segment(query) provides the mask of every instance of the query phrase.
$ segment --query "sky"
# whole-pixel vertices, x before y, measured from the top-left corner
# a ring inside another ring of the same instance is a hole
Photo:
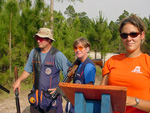
[[[122,14],[124,10],[129,11],[127,12],[136,14],[142,18],[145,17],[149,18],[150,14],[150,0],[82,0],[84,1],[83,3],[76,1],[75,3],[69,2],[67,1],[69,0],[62,0],[65,2],[56,2],[56,0],[54,0],[54,10],[59,11],[61,11],[64,16],[64,12],[69,5],[72,5],[77,13],[84,12],[86,12],[88,17],[91,19],[95,19],[99,17],[99,11],[103,12],[102,13],[102,16],[110,22],[112,19],[112,21],[116,21],[121,14]],[[50,0],[45,0],[45,2],[49,5]]]

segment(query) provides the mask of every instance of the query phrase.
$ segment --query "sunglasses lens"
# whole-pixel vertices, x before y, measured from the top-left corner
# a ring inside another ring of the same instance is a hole
[[[124,39],[128,38],[128,35],[132,38],[138,37],[137,36],[141,33],[136,32],[132,32],[128,34],[126,34],[128,33],[122,33],[121,32],[120,37]]]
[[[39,37],[34,38],[36,39],[37,42],[39,40],[41,43],[43,40],[43,38]]]
[[[81,51],[84,49],[82,48],[84,47],[80,46],[77,48]]]
[[[74,51],[77,51],[77,49],[80,51],[82,51],[84,47],[80,46],[76,47],[73,47]]]
[[[140,33],[138,33],[134,32],[136,33],[130,33],[129,35],[133,38],[137,37],[139,34]]]
[[[73,47],[74,51],[77,51],[77,47]]]
[[[126,33],[121,33],[120,36],[121,38],[126,39],[128,36],[128,34]]]
[[[38,41],[39,39],[39,37],[35,37],[35,40]]]

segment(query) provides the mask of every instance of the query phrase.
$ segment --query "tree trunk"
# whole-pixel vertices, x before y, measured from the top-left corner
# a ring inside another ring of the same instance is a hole
[[[97,50],[95,48],[95,59],[97,59]]]
[[[12,17],[12,12],[11,10],[10,19],[10,24],[9,37],[9,63],[10,75],[11,78],[11,65],[12,67],[11,63],[12,59],[11,58],[11,29]]]
[[[54,22],[53,16],[54,4],[54,0],[51,0],[50,7],[50,20],[51,24],[50,22],[51,27],[50,25],[52,32],[53,30],[53,20]]]
[[[121,44],[119,42],[119,52],[118,52],[120,55],[121,51]]]

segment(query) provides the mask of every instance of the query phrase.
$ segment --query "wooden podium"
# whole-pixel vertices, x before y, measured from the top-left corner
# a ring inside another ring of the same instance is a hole
[[[61,82],[60,81],[59,86],[63,92],[66,96],[67,98],[74,106],[75,113],[113,113],[113,111],[124,112],[125,112],[126,104],[126,93],[127,89],[126,87],[114,86],[107,86],[95,85],[81,84],[65,83]]]

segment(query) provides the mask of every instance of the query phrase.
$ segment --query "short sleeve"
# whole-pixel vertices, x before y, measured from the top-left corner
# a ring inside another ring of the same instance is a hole
[[[59,52],[56,53],[55,62],[56,68],[61,71],[63,71],[63,72],[64,77],[67,73],[68,68],[72,65],[70,62],[63,53],[59,51]]]
[[[86,65],[84,70],[85,82],[86,83],[93,82],[94,85],[95,81],[96,69],[94,65],[90,63],[89,63],[87,64]]]
[[[33,48],[29,55],[28,60],[24,69],[26,72],[31,73],[33,72],[33,66],[32,62],[34,51],[34,50]]]

